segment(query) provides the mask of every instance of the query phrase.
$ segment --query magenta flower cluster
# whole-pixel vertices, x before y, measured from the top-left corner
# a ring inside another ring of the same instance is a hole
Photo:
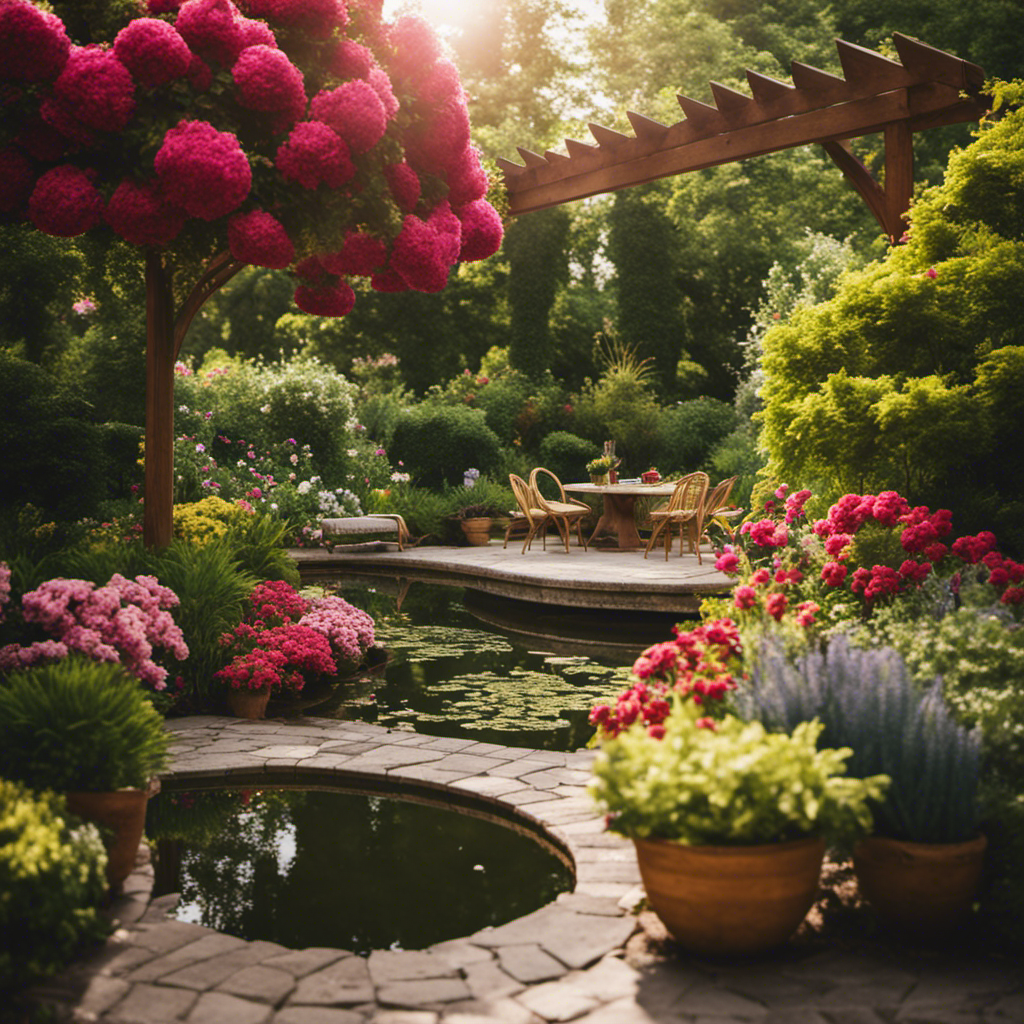
[[[11,573],[10,569],[6,562],[0,562],[0,622],[4,622],[6,615],[6,605],[10,602],[11,585],[10,583]]]
[[[1002,555],[997,549],[995,536],[989,531],[948,542],[952,529],[951,513],[944,509],[933,511],[924,506],[913,507],[896,492],[846,495],[829,508],[827,516],[807,526],[804,507],[811,493],[803,490],[787,498],[785,485],[775,492],[783,517],[754,522],[740,532],[740,543],[725,545],[715,561],[717,570],[741,578],[732,594],[732,607],[742,615],[767,616],[781,623],[789,614],[798,627],[814,626],[824,606],[844,595],[857,597],[866,616],[878,602],[886,602],[915,591],[942,566],[949,566],[951,557],[980,570],[973,577],[991,586],[1001,602],[1007,605],[1024,605],[1024,565]],[[868,525],[896,532],[905,556],[899,565],[852,565],[857,533]],[[769,500],[765,507],[770,513],[778,504]],[[952,567],[954,583],[962,570]]]
[[[688,697],[700,705],[707,700],[721,702],[736,685],[732,670],[742,650],[738,629],[733,619],[725,618],[708,622],[686,632],[675,627],[675,639],[654,645],[643,652],[634,664],[632,672],[638,681],[618,697],[615,706],[600,704],[592,709],[589,719],[602,737],[614,737],[637,721],[642,721],[652,737],[660,739],[665,735],[664,722],[671,710],[669,696],[672,691]],[[706,716],[696,722],[699,727],[714,728],[713,718]]]
[[[155,690],[165,690],[168,670],[153,659],[157,647],[180,661],[189,657],[188,647],[169,610],[178,604],[178,597],[154,577],[141,575],[132,581],[116,573],[103,588],[82,579],[54,579],[23,595],[21,604],[24,622],[38,625],[55,639],[25,646],[10,644],[0,650],[0,669],[9,669],[64,657],[73,650],[98,660],[121,663],[145,684]]]
[[[227,686],[257,689],[269,684],[274,690],[300,691],[307,682],[320,677],[335,677],[357,667],[374,641],[374,625],[371,617],[340,598],[330,597],[309,601],[284,581],[266,581],[255,587],[249,598],[249,611],[233,632],[222,637],[222,644],[234,655],[230,664],[213,675],[216,680]]]
[[[382,24],[379,3],[320,0],[152,0],[108,43],[72,44],[60,19],[25,0],[0,2],[0,86],[20,97],[19,118],[0,150],[0,211],[52,235],[72,238],[105,224],[132,245],[163,248],[175,244],[190,218],[211,225],[206,231],[239,262],[296,272],[295,303],[310,313],[339,316],[351,310],[356,296],[347,278],[366,275],[377,291],[441,291],[456,263],[486,258],[501,246],[503,222],[485,198],[489,181],[470,139],[468,107],[459,75],[434,31],[417,15]],[[107,158],[115,134],[125,155],[115,163]],[[370,205],[357,199],[360,192],[376,196]]]

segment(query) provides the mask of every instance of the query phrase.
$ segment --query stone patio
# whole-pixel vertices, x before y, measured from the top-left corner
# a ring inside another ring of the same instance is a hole
[[[788,948],[753,961],[709,961],[686,955],[669,943],[658,946],[641,926],[651,915],[633,913],[642,891],[631,844],[605,832],[584,790],[592,753],[559,753],[434,737],[361,723],[307,719],[252,722],[216,717],[170,720],[175,754],[169,778],[230,783],[257,778],[287,783],[334,780],[342,787],[386,787],[455,802],[470,800],[542,830],[570,854],[576,869],[576,889],[526,917],[418,951],[375,951],[366,959],[340,949],[291,950],[269,942],[251,942],[171,918],[175,896],[151,900],[153,873],[145,855],[110,909],[118,927],[103,947],[31,994],[66,1020],[128,1024],[543,1024],[572,1020],[596,1024],[1015,1024],[1024,1020],[1024,971],[1020,962],[963,950]]]

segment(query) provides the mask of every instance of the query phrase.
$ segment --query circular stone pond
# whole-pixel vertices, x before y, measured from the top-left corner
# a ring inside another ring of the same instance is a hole
[[[150,802],[146,831],[155,848],[155,894],[180,893],[174,917],[245,939],[274,941],[290,948],[331,947],[367,954],[374,949],[418,949],[524,916],[573,887],[569,856],[547,839],[479,809],[448,807],[381,794],[273,787],[262,784],[250,787],[205,789],[169,784]]]

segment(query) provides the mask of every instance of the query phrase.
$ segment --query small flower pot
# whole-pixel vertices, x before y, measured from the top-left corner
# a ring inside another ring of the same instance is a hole
[[[270,689],[268,685],[257,690],[253,690],[246,687],[230,688],[226,691],[226,701],[230,710],[235,717],[252,720],[263,719],[270,699]]]
[[[461,528],[469,545],[480,546],[489,544],[492,521],[491,517],[474,517],[467,519],[461,520]]]
[[[111,889],[118,890],[134,867],[138,849],[144,831],[149,793],[148,789],[125,789],[114,791],[70,791],[66,793],[68,811],[109,831],[104,837],[108,860],[106,870],[107,882]]]
[[[962,923],[969,913],[979,884],[987,842],[983,834],[965,842],[946,844],[902,841],[880,836],[871,836],[857,843],[852,854],[859,891],[885,922],[902,930],[924,936],[947,933]]]
[[[750,846],[690,846],[663,840],[634,840],[644,887],[652,908],[678,943],[691,952],[707,955],[749,954],[765,951],[785,943],[803,921],[817,893],[826,843],[820,838],[810,837],[796,841]]]
[[[607,473],[603,474],[590,474],[590,480],[592,484],[599,485],[607,485],[609,482],[609,477]]]

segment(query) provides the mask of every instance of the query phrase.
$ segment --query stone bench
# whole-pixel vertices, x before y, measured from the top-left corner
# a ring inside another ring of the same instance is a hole
[[[339,536],[373,534],[394,534],[400,551],[404,549],[404,545],[409,539],[409,533],[402,516],[397,514],[370,514],[370,515],[335,518],[325,518],[321,520],[321,529],[325,537],[330,534]]]

